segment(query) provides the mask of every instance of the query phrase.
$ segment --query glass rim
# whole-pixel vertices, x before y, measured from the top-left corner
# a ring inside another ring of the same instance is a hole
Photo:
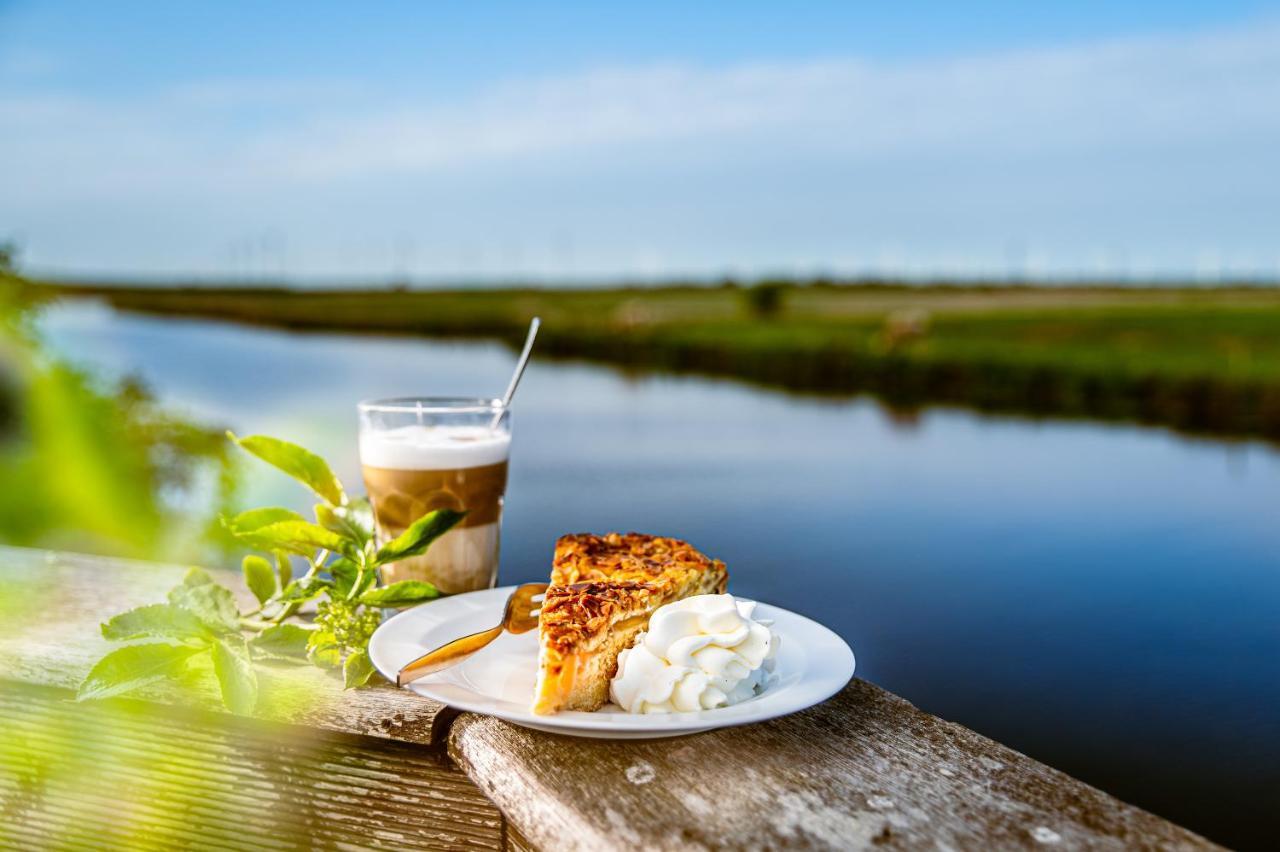
[[[388,413],[462,414],[469,413],[494,413],[504,410],[501,399],[474,397],[422,396],[420,397],[400,397],[360,401],[357,406],[359,413],[381,412]]]

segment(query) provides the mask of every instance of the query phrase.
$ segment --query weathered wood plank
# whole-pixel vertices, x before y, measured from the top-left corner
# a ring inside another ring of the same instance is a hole
[[[127,607],[161,600],[183,569],[128,561],[0,548],[0,601],[23,601],[0,612],[0,703],[0,814],[11,845],[41,847],[53,836],[63,848],[103,845],[75,827],[82,822],[105,831],[120,819],[118,788],[132,790],[127,811],[148,827],[147,843],[199,835],[211,846],[270,848],[267,816],[286,805],[307,816],[288,830],[316,845],[502,844],[509,848],[586,849],[623,848],[857,848],[880,844],[899,848],[1062,847],[1181,849],[1213,848],[1206,840],[956,725],[944,722],[865,682],[855,681],[831,702],[782,720],[672,740],[613,743],[540,734],[483,716],[461,715],[394,688],[343,691],[339,679],[309,667],[283,668],[266,677],[258,721],[194,709],[217,707],[210,683],[195,684],[195,692],[159,687],[143,694],[147,701],[90,705],[6,699],[15,683],[70,690],[109,645],[100,638],[98,623]],[[128,707],[149,717],[87,726],[104,771],[84,771],[85,784],[41,780],[40,765],[61,766],[84,721]],[[508,817],[504,825],[459,773],[439,764],[439,744],[448,729],[448,753]],[[29,706],[63,720],[63,726],[12,728]],[[275,730],[275,739],[253,740],[255,727]]]
[[[380,738],[347,735],[134,701],[71,703],[64,690],[0,683],[0,847],[31,849],[78,848],[157,848],[287,849],[310,848],[504,849],[504,829],[499,812],[462,773],[448,764],[439,751]]]
[[[505,847],[508,852],[536,852],[537,848],[520,833],[519,830],[504,817],[504,826],[506,830],[505,839]]]
[[[693,849],[869,848],[932,849],[1010,848],[1199,849],[1217,848],[1202,838],[968,730],[936,718],[871,684],[856,679],[834,699],[808,711],[767,723],[668,740],[610,742],[553,736],[514,726],[489,717],[463,713],[452,725],[448,752],[526,838],[537,848],[591,850],[612,848]]]
[[[0,677],[17,682],[74,689],[95,661],[114,646],[101,638],[99,623],[132,606],[162,602],[168,589],[181,580],[185,569],[174,566],[92,556],[0,547],[0,592],[10,601],[29,601],[0,617]],[[340,678],[310,666],[274,666],[265,674],[259,711],[261,718],[338,732],[360,734],[426,744],[441,743],[450,715],[448,708],[387,685],[344,692]],[[175,705],[217,706],[218,701],[211,678],[197,679],[180,690],[162,684],[139,693],[139,697]],[[223,581],[241,595],[243,605],[251,603],[236,574],[228,574]]]

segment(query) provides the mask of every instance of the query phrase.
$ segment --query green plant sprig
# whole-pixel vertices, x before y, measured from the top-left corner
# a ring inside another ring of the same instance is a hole
[[[307,486],[321,499],[314,507],[315,523],[288,508],[270,507],[249,510],[221,520],[226,530],[239,541],[266,555],[249,554],[242,561],[243,578],[259,606],[241,613],[231,590],[215,582],[210,573],[195,567],[168,594],[167,602],[139,607],[115,616],[101,625],[104,638],[114,641],[159,640],[123,646],[105,655],[90,671],[77,692],[77,700],[112,697],[185,673],[191,660],[208,654],[226,707],[234,713],[252,714],[258,700],[258,663],[306,661],[323,668],[342,669],[345,689],[365,685],[374,673],[367,646],[385,608],[407,608],[440,596],[433,584],[411,579],[380,586],[380,567],[421,553],[462,519],[465,513],[443,508],[422,516],[397,537],[379,546],[373,533],[372,512],[367,499],[350,499],[325,459],[297,445],[267,436],[240,437],[227,433],[235,444]],[[315,619],[309,624],[298,615],[302,605],[317,599]],[[294,558],[307,566],[301,576],[294,576]]]

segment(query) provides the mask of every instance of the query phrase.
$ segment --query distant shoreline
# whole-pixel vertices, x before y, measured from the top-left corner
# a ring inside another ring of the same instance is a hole
[[[935,403],[959,404],[986,411],[1148,423],[1193,433],[1280,440],[1280,289],[1267,285],[1220,287],[991,284],[796,283],[776,281],[747,286],[669,285],[616,288],[534,288],[446,290],[384,289],[307,289],[212,286],[173,288],[84,283],[36,285],[42,294],[58,297],[103,299],[121,311],[225,320],[287,329],[518,340],[532,314],[544,317],[540,354],[589,359],[631,368],[728,376],[772,387],[819,393],[871,393],[900,408]]]
[[[96,292],[108,289],[127,291],[180,289],[214,292],[405,292],[616,291],[704,290],[727,287],[748,288],[761,285],[856,289],[963,290],[1183,291],[1280,290],[1280,278],[1245,275],[1223,276],[1212,280],[1186,276],[1161,276],[1131,277],[1067,275],[1055,276],[943,276],[819,275],[799,277],[769,275],[677,276],[659,278],[601,277],[557,278],[460,277],[420,279],[385,277],[290,278],[266,276],[226,277],[183,274],[124,277],[51,273],[30,275],[31,279],[53,287]]]

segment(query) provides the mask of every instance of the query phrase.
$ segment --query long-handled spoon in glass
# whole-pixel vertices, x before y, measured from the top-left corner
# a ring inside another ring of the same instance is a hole
[[[502,405],[492,420],[491,428],[496,430],[502,415],[509,407],[531,354],[535,339],[540,326],[540,318],[535,316],[531,320],[524,346],[507,389],[502,399]]]

